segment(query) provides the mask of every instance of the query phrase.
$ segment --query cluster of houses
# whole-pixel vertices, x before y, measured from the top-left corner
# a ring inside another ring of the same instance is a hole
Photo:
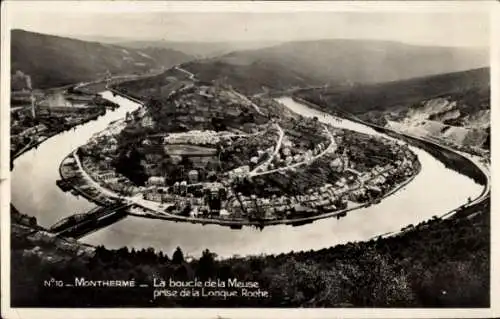
[[[239,178],[241,178],[239,179],[246,177],[250,172],[250,166],[248,165],[243,165],[227,172],[226,174],[229,179],[231,180],[235,180]]]
[[[283,147],[280,153],[275,157],[274,162],[276,167],[284,166],[288,166],[296,163],[305,162],[311,161],[314,157],[318,155],[329,147],[323,143],[317,144],[311,151],[311,149],[301,152],[300,151],[294,154],[292,153],[295,148],[291,143],[289,144],[283,144]]]
[[[138,187],[134,184],[128,179],[124,176],[116,172],[110,167],[102,161],[97,162],[88,157],[84,157],[81,161],[82,166],[87,173],[91,176],[91,178],[98,182],[105,187],[119,194],[130,196],[136,195],[141,191],[141,187]]]
[[[335,145],[328,145],[323,142],[316,144],[313,149],[304,149],[295,144],[285,135],[282,141],[282,145],[278,153],[274,157],[267,167],[267,170],[271,170],[285,167],[300,163],[306,163],[311,161],[317,156],[323,152],[330,147],[332,153],[336,150]]]
[[[26,138],[29,138],[29,141],[34,142],[40,142],[47,138],[45,133],[49,130],[45,124],[40,124],[35,126],[27,128],[23,130],[17,134],[13,134],[10,139],[11,143],[10,149],[13,154],[24,146],[26,142],[25,141]],[[16,125],[14,122],[13,127]]]
[[[95,136],[86,144],[80,147],[84,152],[105,155],[111,155],[115,154],[118,149],[118,144],[117,140],[114,136],[110,135],[98,135],[100,136]]]
[[[196,130],[192,130],[192,131],[180,133],[172,133],[167,136],[163,138],[163,144],[184,144],[207,145],[215,145],[220,142],[221,137],[221,133],[209,130],[202,130],[204,131]]]
[[[321,211],[323,212],[339,210],[347,207],[347,199],[339,193],[332,185],[326,186],[327,185],[311,193],[297,196],[278,196],[274,195],[270,198],[258,198],[256,195],[244,196],[239,192],[236,198],[230,201],[229,206],[231,209],[231,213],[237,216],[246,216],[250,218],[262,219],[267,220],[289,218],[305,217]],[[335,192],[336,196],[333,195]]]
[[[118,142],[116,136],[125,128],[126,124],[124,121],[116,121],[108,126],[106,129],[93,135],[86,144],[80,147],[82,150],[88,153],[92,153],[104,155],[111,155],[115,154],[118,149]]]
[[[38,124],[38,125],[31,127],[28,128],[22,131],[18,134],[16,134],[20,137],[22,137],[29,136],[39,134],[47,131],[48,127],[44,124]]]
[[[320,212],[326,212],[345,209],[347,206],[347,200],[355,202],[361,202],[378,197],[383,195],[384,184],[389,176],[401,171],[408,175],[412,174],[413,165],[411,161],[405,159],[396,166],[389,164],[385,166],[377,166],[370,172],[363,173],[356,178],[352,175],[348,177],[342,177],[333,184],[327,183],[323,186],[316,189],[309,189],[306,194],[295,196],[274,196],[270,198],[259,198],[254,195],[244,196],[240,193],[236,194],[238,199],[234,199],[228,204],[231,208],[231,212],[238,216],[244,215],[257,217],[261,219],[273,219],[299,217]],[[357,179],[358,184],[354,183]]]
[[[384,166],[375,166],[371,171],[360,174],[359,179],[363,186],[350,193],[351,200],[359,202],[368,200],[375,197],[376,198],[382,196],[387,189],[391,186],[387,182],[389,178],[396,175],[409,177],[413,174],[415,168],[412,159],[405,158],[402,160],[398,160],[393,164],[389,163]]]
[[[227,199],[228,191],[226,187],[221,182],[214,182],[199,184],[188,184],[187,181],[177,182],[172,186],[168,187],[164,186],[158,186],[154,180],[150,180],[147,187],[141,190],[144,199],[151,201],[162,203],[167,203],[171,204],[168,209],[172,213],[182,214],[186,216],[197,216],[201,214],[204,216],[219,216],[221,213],[227,215],[227,211],[223,211],[223,202]]]
[[[237,161],[241,165],[243,163],[254,167],[264,160],[264,158],[268,158],[274,151],[278,138],[274,132],[269,130],[266,131],[261,128],[260,129],[261,134],[251,135],[242,137],[226,138],[222,140],[220,145],[224,154],[229,154],[240,159],[236,161],[226,162],[225,165],[228,166],[228,170],[234,169]]]
[[[340,173],[346,172],[333,184],[328,183],[296,196],[280,196],[274,195],[269,198],[261,198],[255,195],[245,196],[240,193],[233,194],[231,189],[218,181],[218,173],[211,169],[204,169],[192,164],[187,171],[182,170],[182,181],[177,181],[172,185],[160,166],[168,150],[167,146],[202,145],[206,148],[216,145],[229,145],[238,146],[231,151],[242,150],[241,155],[252,154],[236,165],[242,165],[224,173],[224,183],[248,176],[254,167],[273,154],[276,146],[276,134],[267,134],[242,138],[241,143],[223,137],[231,132],[218,132],[211,130],[192,130],[181,133],[160,134],[154,145],[160,147],[160,151],[147,153],[141,163],[149,177],[144,187],[138,187],[125,177],[113,171],[109,155],[117,152],[118,142],[114,136],[119,133],[130,119],[112,124],[106,131],[93,136],[91,140],[83,149],[105,155],[98,161],[85,157],[81,161],[85,170],[97,181],[105,187],[123,195],[132,196],[140,195],[145,200],[168,205],[166,211],[192,217],[242,218],[273,219],[293,218],[346,209],[348,200],[359,202],[383,195],[387,179],[392,175],[402,172],[407,175],[411,175],[413,171],[413,154],[408,150],[391,144],[399,161],[383,166],[375,166],[371,171],[361,173],[354,170],[344,149],[344,154],[332,155],[339,145],[338,141],[329,146],[330,136],[323,131],[324,127],[314,119],[305,119],[293,122],[293,129],[287,129],[279,151],[264,169],[271,170],[311,161],[330,147],[332,158],[328,165],[334,171]],[[190,121],[198,116],[200,121],[205,122],[216,116],[239,115],[245,106],[239,97],[231,93],[207,86],[192,87],[187,93],[171,101],[175,121]],[[140,118],[140,125],[147,127],[154,126],[153,117],[143,108],[134,116]],[[144,150],[153,145],[149,139],[145,139],[142,144]],[[257,131],[256,124],[246,123],[250,126],[248,131]],[[180,156],[169,154],[171,159],[177,156],[176,165],[181,161]],[[354,172],[350,176],[347,170]]]

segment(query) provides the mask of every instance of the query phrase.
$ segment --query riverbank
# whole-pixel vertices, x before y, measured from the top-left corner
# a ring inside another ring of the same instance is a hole
[[[448,220],[430,219],[417,224],[409,230],[392,237],[334,246],[319,250],[218,259],[213,249],[205,250],[202,259],[187,258],[184,248],[175,250],[133,249],[122,247],[114,250],[100,246],[90,250],[81,247],[65,245],[66,250],[54,249],[64,243],[60,238],[56,243],[27,240],[22,236],[13,236],[12,269],[12,304],[17,307],[80,307],[84,306],[103,307],[121,307],[125,305],[137,307],[221,307],[221,302],[224,307],[367,307],[486,307],[490,306],[489,231],[489,207],[485,206],[473,216]],[[151,301],[154,288],[151,284],[146,287],[137,287],[141,283],[150,283],[149,278],[157,276],[182,280],[187,278],[194,281],[199,274],[215,277],[222,272],[240,280],[251,280],[259,283],[259,287],[270,292],[272,298],[259,299],[253,298],[220,300],[216,299],[156,298]],[[129,278],[130,273],[141,274],[135,277],[136,288],[131,287],[124,295],[112,289],[85,289],[42,287],[39,283],[51,278],[73,282],[75,278],[85,278],[86,282],[108,278]],[[331,294],[332,289],[341,293]],[[380,294],[372,294],[379,289]],[[179,269],[185,270],[179,275]]]
[[[422,165],[421,172],[408,184],[378,204],[352,211],[340,220],[336,218],[326,218],[298,227],[292,227],[285,225],[277,225],[257,231],[252,227],[247,227],[237,230],[210,224],[205,225],[188,223],[159,222],[155,219],[139,217],[132,215],[99,231],[82,238],[81,242],[95,246],[104,245],[109,249],[117,249],[124,246],[137,249],[152,247],[159,250],[172,251],[179,245],[188,255],[199,256],[205,247],[216,252],[221,258],[230,257],[236,254],[243,256],[285,253],[291,251],[302,251],[317,250],[349,242],[363,241],[382,234],[399,231],[402,227],[429,219],[441,212],[447,212],[455,209],[467,201],[468,196],[475,198],[483,190],[468,178],[444,167],[439,161],[424,151],[414,148]],[[58,169],[63,159],[78,147],[86,143],[91,137],[107,128],[110,123],[124,117],[128,113],[140,107],[131,101],[107,92],[102,96],[121,105],[119,109],[108,113],[106,117],[55,137],[35,150],[28,152],[16,160],[16,167],[12,172],[12,203],[21,211],[36,217],[42,226],[49,227],[64,218],[73,214],[85,212],[95,208],[95,204],[82,197],[62,192],[56,183],[60,176]],[[312,109],[299,110],[305,116],[313,116]],[[451,184],[460,186],[450,193],[446,187]]]
[[[233,227],[238,226],[251,226],[259,228],[260,227],[278,225],[286,225],[299,226],[307,223],[311,223],[317,220],[335,217],[338,219],[346,216],[346,213],[368,207],[372,205],[375,205],[380,201],[396,193],[407,185],[417,176],[421,168],[419,165],[414,174],[403,182],[398,185],[393,189],[376,200],[368,203],[358,204],[349,208],[308,217],[290,219],[268,220],[263,222],[240,220],[226,220],[220,219],[194,218],[181,216],[169,214],[170,215],[153,215],[146,213],[145,214],[131,213],[128,215],[147,218],[167,220],[177,222],[185,222],[202,224],[203,225],[210,224]]]
[[[99,183],[93,179],[88,173],[84,172],[79,159],[75,150],[62,161],[59,168],[59,172],[63,181],[68,181],[71,189],[81,195],[85,198],[99,205],[104,206],[119,198],[130,203],[143,210],[143,213],[135,212],[128,212],[129,215],[143,218],[167,220],[177,222],[183,222],[206,225],[211,224],[236,228],[240,228],[244,226],[255,227],[260,228],[261,227],[277,225],[289,225],[296,226],[322,219],[334,217],[340,218],[346,216],[346,213],[373,205],[394,194],[410,183],[420,172],[422,166],[418,165],[413,175],[407,178],[402,182],[397,185],[391,190],[375,200],[365,203],[356,204],[346,209],[333,211],[306,217],[290,219],[283,219],[256,221],[215,218],[203,218],[182,216],[161,211],[151,208],[155,203],[151,202],[151,207],[141,203],[145,201],[130,197],[121,197],[119,194],[109,197],[113,192],[110,190],[103,191],[104,187],[101,186],[97,187]],[[63,167],[68,159],[73,159],[78,163],[77,168],[72,174],[65,174]],[[84,186],[80,187],[75,184],[78,183]],[[84,187],[90,191],[85,191]],[[106,197],[110,201],[105,201]],[[89,180],[90,184],[85,181]]]
[[[411,182],[416,175],[420,172],[421,168],[419,164],[411,176],[407,176],[405,180],[399,183],[392,189],[371,202],[367,202],[356,204],[346,209],[331,211],[308,216],[289,219],[265,219],[261,220],[239,219],[211,218],[189,217],[171,213],[164,210],[164,205],[160,205],[159,203],[142,200],[134,197],[122,197],[118,194],[108,189],[104,192],[104,188],[85,171],[78,171],[78,176],[87,176],[81,179],[77,182],[84,184],[86,188],[90,188],[97,197],[104,197],[112,193],[112,198],[120,198],[143,210],[133,210],[128,213],[132,216],[145,218],[166,220],[178,222],[184,222],[203,225],[210,224],[225,226],[232,228],[240,228],[244,226],[251,226],[259,228],[276,225],[289,225],[296,226],[311,223],[316,220],[334,217],[345,217],[347,212],[371,206],[378,203],[382,200],[393,194]],[[73,156],[79,164],[77,170],[84,170],[81,165],[77,154],[73,151]],[[137,99],[129,97],[121,92],[116,94],[129,99],[137,104]],[[74,187],[76,180],[67,184]],[[62,178],[67,180],[64,174],[60,174]],[[81,192],[81,188],[77,187],[77,192]],[[85,191],[84,196],[89,196]],[[93,202],[99,202],[94,199]],[[61,172],[61,165],[59,170]]]
[[[144,106],[144,102],[136,98],[129,95],[127,95],[120,91],[113,88],[107,86],[106,89],[113,93],[113,95],[118,95],[125,98],[142,106]]]
[[[77,109],[68,115],[66,110],[65,118],[66,122],[58,123],[54,124],[53,120],[57,121],[61,119],[61,115],[52,118],[49,111],[49,114],[38,115],[37,119],[31,120],[35,123],[38,122],[40,126],[44,126],[44,130],[39,132],[37,130],[34,136],[30,136],[30,142],[11,156],[10,161],[10,170],[13,169],[14,160],[25,153],[45,142],[49,139],[55,136],[70,130],[75,129],[79,126],[84,125],[92,121],[98,120],[100,116],[105,116],[107,112],[120,106],[106,101],[100,100],[94,96],[92,102],[97,106],[90,106],[88,105],[84,108]],[[80,110],[86,110],[88,109],[95,111],[89,114],[82,114],[76,113]],[[68,118],[78,120],[71,123],[67,122]],[[38,126],[34,125],[33,127],[29,127],[25,130],[34,129]],[[71,110],[71,107],[62,107],[61,109]],[[47,109],[51,109],[50,105]]]
[[[104,114],[100,114],[99,113],[97,117],[90,117],[87,119],[76,124],[70,126],[63,129],[52,132],[48,135],[46,135],[46,138],[42,140],[36,142],[32,144],[27,147],[26,146],[20,151],[13,156],[11,158],[11,171],[13,167],[13,162],[14,160],[32,149],[37,147],[51,138],[72,129],[76,129],[79,126],[84,125],[92,121],[96,121],[99,117],[106,115]],[[106,108],[106,112],[108,111]]]
[[[491,183],[488,169],[484,167],[474,160],[472,156],[446,146],[437,143],[421,137],[411,135],[406,133],[398,132],[394,130],[361,120],[355,116],[346,112],[340,112],[349,120],[372,128],[376,131],[401,140],[424,150],[432,155],[445,165],[446,167],[458,172],[472,179],[476,182],[484,186],[482,193],[476,198],[471,201],[468,205],[475,204],[487,197],[490,191]],[[293,100],[306,105],[319,111],[328,113],[329,110],[311,102],[295,96],[291,96]]]

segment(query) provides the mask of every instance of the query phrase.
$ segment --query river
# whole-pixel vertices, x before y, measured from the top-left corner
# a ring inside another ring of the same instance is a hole
[[[80,241],[94,245],[104,245],[109,248],[132,247],[137,249],[151,247],[171,254],[178,245],[186,255],[199,256],[204,249],[208,249],[221,257],[267,254],[320,249],[347,242],[366,240],[384,233],[398,231],[405,226],[418,223],[435,215],[439,216],[467,202],[468,197],[475,198],[481,193],[482,187],[471,179],[447,168],[440,162],[423,150],[410,146],[418,156],[422,166],[421,172],[404,188],[376,205],[349,212],[347,216],[338,220],[334,218],[319,220],[313,223],[298,227],[283,225],[266,227],[261,231],[247,226],[240,230],[234,230],[216,225],[201,225],[132,217],[128,217],[108,227],[84,237]],[[54,182],[59,178],[58,167],[63,158],[75,148],[86,143],[93,134],[102,130],[111,122],[124,117],[127,111],[136,109],[138,104],[105,91],[104,97],[121,105],[118,109],[96,120],[54,137],[16,159],[12,173],[12,203],[23,213],[36,216],[40,225],[49,226],[66,216],[92,208],[95,204],[61,191]],[[320,111],[312,109],[289,98],[277,99],[294,111],[305,116],[318,116],[320,121],[370,134],[379,134],[369,127],[346,120],[339,122]]]

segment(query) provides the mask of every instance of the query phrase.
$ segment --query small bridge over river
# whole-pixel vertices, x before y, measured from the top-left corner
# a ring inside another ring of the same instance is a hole
[[[57,236],[66,237],[71,237],[77,239],[103,228],[112,224],[126,217],[127,215],[127,209],[132,206],[132,204],[120,202],[115,204],[107,206],[98,206],[85,213],[77,214],[69,216],[61,220],[48,229],[48,230]]]

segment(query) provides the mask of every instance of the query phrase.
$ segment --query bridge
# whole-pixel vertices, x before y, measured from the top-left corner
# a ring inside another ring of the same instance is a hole
[[[61,220],[48,229],[50,232],[57,236],[64,237],[71,237],[77,239],[110,225],[126,217],[127,215],[127,209],[134,204],[120,202],[115,204],[107,206],[98,206],[85,213],[71,215]]]

